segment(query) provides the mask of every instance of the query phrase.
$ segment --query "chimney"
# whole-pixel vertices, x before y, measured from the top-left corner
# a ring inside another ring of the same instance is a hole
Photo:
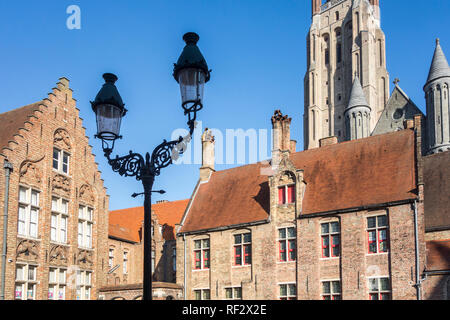
[[[373,6],[375,18],[379,20],[380,20],[380,11],[379,0],[370,0],[370,4]]]
[[[271,119],[272,123],[273,135],[272,160],[272,167],[277,166],[281,160],[281,154],[283,153],[290,152],[292,143],[290,137],[290,129],[291,119],[286,114],[284,117],[280,110],[275,110],[274,114]]]
[[[297,141],[295,140],[291,140],[290,143],[290,153],[295,153],[296,151],[296,147]]]
[[[333,145],[338,143],[338,140],[336,136],[332,136],[324,138],[323,138],[319,140],[319,147],[325,147],[323,146]]]
[[[321,10],[322,0],[312,0],[312,16],[317,15],[315,14],[320,14]]]
[[[215,171],[214,165],[215,161],[215,140],[210,129],[206,128],[201,138],[202,142],[202,166],[200,169],[200,180],[205,181],[209,180],[210,175]]]

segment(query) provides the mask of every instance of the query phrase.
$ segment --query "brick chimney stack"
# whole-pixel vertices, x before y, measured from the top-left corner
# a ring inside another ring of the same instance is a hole
[[[380,19],[380,11],[379,0],[370,0],[370,3],[373,7],[374,11],[374,15],[379,21]]]
[[[317,15],[315,14],[320,14],[321,10],[322,0],[312,0],[312,16]]]
[[[204,181],[208,180],[212,172],[216,171],[214,166],[215,162],[215,139],[210,129],[206,128],[201,138],[202,142],[202,166],[200,169],[200,181]]]
[[[281,160],[281,155],[287,152],[287,153],[291,152],[292,146],[296,144],[291,141],[290,136],[290,129],[291,119],[286,114],[284,117],[280,110],[276,110],[273,115],[271,119],[272,123],[273,135],[272,160],[272,167],[277,166]]]

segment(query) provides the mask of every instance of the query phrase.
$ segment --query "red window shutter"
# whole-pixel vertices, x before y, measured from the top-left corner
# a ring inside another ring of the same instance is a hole
[[[279,187],[279,204],[284,204],[286,203],[285,198],[285,187]]]
[[[292,186],[288,186],[288,203],[294,203],[295,201],[295,187],[293,184]]]

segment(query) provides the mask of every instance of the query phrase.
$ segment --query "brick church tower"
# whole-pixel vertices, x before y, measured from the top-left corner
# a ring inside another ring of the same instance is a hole
[[[350,100],[352,89],[355,79],[359,78],[367,103],[371,110],[369,122],[370,126],[369,134],[372,132],[389,98],[389,75],[386,69],[385,36],[380,26],[380,15],[379,0],[312,0],[312,23],[307,38],[307,70],[304,80],[304,148],[309,149],[319,147],[319,140],[331,136],[336,136],[339,142],[351,139],[351,134],[347,132],[345,120],[345,112]]]

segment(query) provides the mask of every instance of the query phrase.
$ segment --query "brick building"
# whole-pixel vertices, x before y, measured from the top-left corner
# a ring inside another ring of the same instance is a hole
[[[140,299],[142,295],[143,257],[143,235],[144,207],[138,207],[112,211],[110,212],[108,250],[109,259],[108,264],[108,272],[106,286],[100,290],[105,299]],[[181,219],[189,200],[171,201],[161,201],[152,205],[152,250],[153,290],[154,299],[180,299],[182,292],[180,287],[176,285],[176,243],[174,229]]]
[[[81,119],[67,79],[63,77],[43,101],[0,114],[0,162],[2,166],[0,173],[0,211],[6,214],[0,222],[0,235],[6,235],[6,243],[0,238],[3,250],[1,271],[3,281],[2,286],[5,299],[33,300],[60,299],[97,299],[98,290],[105,281],[107,266],[108,197]]]

